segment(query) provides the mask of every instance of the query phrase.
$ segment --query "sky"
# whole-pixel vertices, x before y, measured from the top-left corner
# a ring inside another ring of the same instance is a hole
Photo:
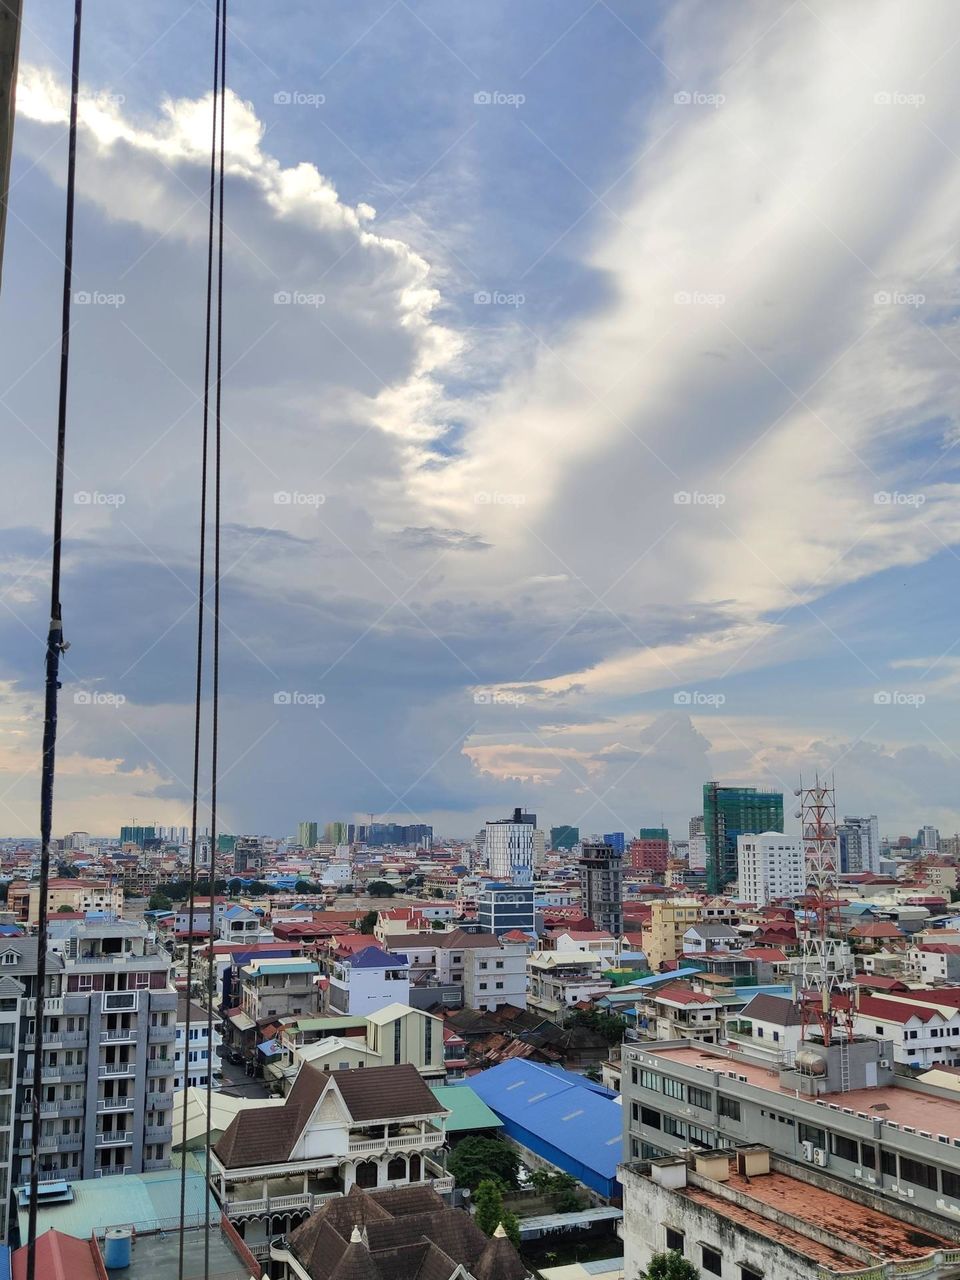
[[[593,834],[666,824],[682,837],[707,779],[792,790],[818,771],[834,777],[840,813],[878,813],[882,833],[960,830],[958,569],[960,85],[954,72],[960,39],[952,0],[870,0],[489,1],[455,6],[436,0],[292,0],[270,12],[233,0],[229,15],[225,272],[220,827],[284,835],[303,819],[432,822],[440,834],[464,837],[518,805]],[[84,16],[64,544],[65,638],[54,832],[115,833],[123,822],[189,822],[213,13],[208,0],[99,1]],[[13,173],[0,309],[0,408],[5,480],[0,518],[0,833],[36,836],[53,489],[71,25],[62,5],[36,0],[23,33]],[[209,798],[209,707],[204,704],[201,826]]]

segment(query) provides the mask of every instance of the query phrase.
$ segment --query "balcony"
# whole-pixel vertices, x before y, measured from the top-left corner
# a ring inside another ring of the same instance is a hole
[[[386,1138],[364,1139],[349,1139],[349,1154],[381,1153],[383,1152],[398,1153],[436,1148],[442,1146],[445,1140],[444,1134],[435,1130],[429,1130],[425,1133],[413,1133]]]
[[[343,1194],[339,1191],[324,1193],[311,1193],[261,1197],[256,1199],[228,1199],[224,1201],[224,1209],[228,1216],[235,1217],[260,1213],[307,1209],[311,1212],[323,1203],[338,1198]]]
[[[176,1028],[173,1024],[169,1026],[151,1026],[148,1030],[149,1043],[172,1043],[176,1036]]]
[[[101,1032],[100,1037],[101,1042],[130,1042],[136,1040],[137,1036],[137,1027],[110,1029]]]
[[[49,1065],[42,1067],[42,1079],[46,1081],[53,1081],[61,1079],[81,1079],[86,1077],[86,1065],[81,1064],[77,1065],[65,1065],[59,1066]]]
[[[150,1006],[151,1010],[161,1012],[166,1011],[171,1012],[175,1012],[177,1008],[178,998],[176,991],[150,991]]]
[[[98,1178],[112,1176],[119,1176],[127,1174],[131,1172],[132,1166],[124,1166],[120,1167],[112,1166],[108,1168],[99,1168],[94,1171],[94,1176]]]
[[[43,1043],[46,1048],[60,1045],[69,1046],[85,1045],[87,1041],[87,1031],[59,1031],[55,1032],[49,1031],[44,1035]],[[35,1047],[36,1043],[36,1035],[30,1032],[23,1037],[23,1046],[28,1049]]]
[[[157,1159],[147,1159],[143,1161],[143,1167],[145,1172],[162,1170],[170,1167],[170,1163],[169,1159]]]
[[[172,1124],[158,1126],[154,1125],[146,1125],[144,1131],[144,1140],[147,1142],[169,1142],[173,1140],[173,1128]]]
[[[96,1134],[96,1146],[100,1147],[124,1145],[130,1145],[133,1141],[133,1132],[125,1130],[100,1133]]]
[[[174,1096],[172,1091],[159,1091],[146,1094],[146,1101],[147,1105],[159,1109],[166,1109],[173,1106],[173,1098]]]
[[[40,1109],[42,1114],[49,1114],[53,1113],[64,1116],[81,1115],[85,1108],[84,1098],[72,1098],[55,1100],[51,1102],[41,1102]]]
[[[109,1077],[131,1077],[135,1075],[136,1067],[135,1061],[122,1063],[105,1064],[98,1067],[98,1075],[100,1078]]]
[[[65,1134],[55,1135],[54,1139],[55,1149],[62,1150],[77,1150],[83,1148],[84,1136],[81,1132],[76,1134]]]
[[[135,1106],[135,1099],[132,1095],[128,1097],[105,1098],[97,1100],[97,1112],[116,1112],[133,1110]]]

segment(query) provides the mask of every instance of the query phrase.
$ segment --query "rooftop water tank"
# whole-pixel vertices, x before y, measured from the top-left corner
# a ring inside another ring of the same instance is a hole
[[[111,1227],[106,1230],[103,1255],[105,1265],[108,1270],[129,1268],[131,1261],[132,1233],[131,1227]]]

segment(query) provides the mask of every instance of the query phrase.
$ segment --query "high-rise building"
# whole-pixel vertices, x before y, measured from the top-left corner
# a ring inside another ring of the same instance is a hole
[[[301,821],[298,825],[297,843],[299,847],[305,850],[314,848],[318,842],[318,823],[315,821]]]
[[[556,851],[569,851],[580,842],[580,832],[578,827],[567,825],[561,825],[550,828],[550,844],[552,849]]]
[[[518,885],[530,885],[533,879],[535,827],[526,821],[522,809],[516,808],[512,818],[488,821],[485,828],[485,851],[490,872],[497,881]]]
[[[669,831],[664,828],[641,828],[629,848],[629,864],[633,869],[660,872],[666,871],[670,853]]]
[[[717,782],[710,782],[703,785],[704,833],[706,838],[707,888],[712,893],[720,893],[725,885],[736,879],[738,873],[737,840],[740,835],[783,831],[783,793],[771,790],[723,785]]]
[[[876,814],[862,817],[845,816],[837,828],[840,860],[840,872],[845,873],[859,873],[863,872],[880,873],[880,845],[878,819]]]
[[[625,851],[626,846],[625,833],[623,832],[605,833],[602,838],[602,842],[609,845],[622,855]]]
[[[802,840],[778,833],[766,832],[755,835],[742,835],[738,837],[738,895],[740,899],[758,906],[765,906],[773,900],[803,896],[806,889],[805,849]]]
[[[477,894],[477,920],[480,931],[498,936],[516,930],[532,935],[536,934],[536,912],[533,886],[529,885],[487,883]]]
[[[920,850],[937,852],[939,849],[940,838],[938,829],[931,825],[925,825],[919,830],[917,842]]]
[[[622,870],[623,854],[608,844],[584,844],[579,863],[581,894],[581,906],[585,914],[592,919],[597,929],[609,931],[615,937],[621,936],[623,931]]]
[[[344,822],[336,821],[325,823],[324,832],[324,842],[332,844],[336,846],[344,844],[348,842],[348,824]]]
[[[261,840],[254,836],[237,837],[234,847],[234,871],[238,874],[257,872],[261,871],[265,864],[265,855]]]
[[[127,825],[120,828],[120,844],[132,843],[144,848],[145,843],[156,841],[157,837],[156,827],[150,826]]]

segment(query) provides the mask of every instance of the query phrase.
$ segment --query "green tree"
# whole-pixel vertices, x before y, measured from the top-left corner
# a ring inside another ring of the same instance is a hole
[[[367,887],[367,892],[369,896],[376,897],[392,897],[395,892],[395,887],[387,881],[381,880],[373,880]]]
[[[508,1238],[518,1251],[520,1247],[520,1220],[516,1214],[508,1210],[504,1210],[501,1219],[501,1223]]]
[[[644,1275],[646,1280],[700,1280],[700,1271],[677,1250],[654,1253]]]
[[[58,913],[73,913],[73,908],[68,905],[62,905],[57,909]]]
[[[503,1219],[504,1211],[502,1190],[496,1181],[484,1178],[477,1186],[474,1199],[476,1224],[487,1236],[491,1236]]]
[[[442,889],[438,888],[434,888],[432,891],[433,898],[438,899],[444,899],[444,893]]]
[[[159,890],[155,890],[150,896],[148,902],[148,909],[152,911],[167,911],[172,909],[172,900]]]
[[[378,917],[378,913],[374,910],[370,910],[361,918],[360,925],[360,934],[369,935],[373,934]]]
[[[620,1043],[624,1037],[625,1025],[624,1020],[617,1015],[595,1009],[576,1011],[569,1016],[565,1024],[569,1027],[584,1027],[594,1031],[609,1044]]]
[[[502,1140],[473,1134],[461,1140],[452,1151],[448,1160],[448,1170],[454,1177],[457,1184],[476,1191],[482,1181],[490,1180],[507,1190],[517,1188],[519,1159],[515,1151]]]
[[[582,1202],[577,1190],[578,1186],[577,1180],[571,1175],[563,1171],[552,1171],[539,1167],[530,1174],[530,1184],[536,1191],[549,1199],[554,1210],[559,1213],[576,1211],[582,1207]]]

